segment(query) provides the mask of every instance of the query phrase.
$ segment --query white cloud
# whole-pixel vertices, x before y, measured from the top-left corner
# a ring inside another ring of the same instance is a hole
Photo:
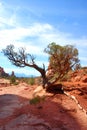
[[[27,48],[27,52],[28,51],[31,53],[35,54],[39,54],[39,55],[43,53],[42,50],[47,47],[48,44],[52,42],[55,42],[62,45],[68,44],[72,44],[79,48],[80,49],[87,47],[87,41],[86,37],[84,40],[84,38],[76,39],[72,38],[70,34],[64,34],[64,33],[59,31],[52,26],[53,25],[47,24],[35,23],[33,24],[31,25],[33,26],[28,26],[27,28],[23,27],[19,27],[10,29],[4,29],[0,30],[0,49],[2,49],[9,44],[14,44],[17,48],[18,46],[18,48],[23,46],[23,47]],[[26,42],[26,37],[28,37],[28,41]],[[25,39],[25,41],[23,40],[24,39]],[[34,38],[35,36],[35,40]]]
[[[1,48],[0,49],[1,49],[9,44],[14,44],[18,46],[28,46],[26,47],[31,48],[35,49],[33,50],[38,49],[38,43],[36,46],[35,43],[32,43],[37,47],[35,47],[31,45],[29,45],[30,43],[29,41],[28,44],[27,44],[23,42],[17,42],[20,41],[24,38],[29,37],[33,37],[31,38],[36,37],[38,37],[36,38],[40,37],[40,35],[49,31],[49,30],[53,30],[52,29],[51,25],[47,24],[41,24],[37,23],[36,25],[36,23],[34,24],[33,25],[28,27],[29,28],[19,27],[11,29],[6,29],[0,30],[0,42]],[[36,41],[32,41],[34,42]],[[43,39],[42,40],[43,42]],[[39,41],[38,42],[39,44]]]
[[[22,19],[18,20],[17,17],[18,17],[17,12],[20,8],[7,7],[3,4],[0,1],[0,51],[7,46],[7,45],[12,44],[17,48],[21,47],[25,47],[27,51],[28,52],[37,56],[40,56],[40,62],[38,59],[37,64],[41,66],[44,62],[46,66],[49,63],[45,60],[46,61],[43,61],[42,56],[44,56],[47,60],[47,57],[43,52],[44,48],[46,48],[48,44],[52,42],[56,42],[58,44],[63,45],[68,44],[72,44],[76,46],[79,50],[80,54],[80,58],[83,63],[86,62],[86,57],[85,57],[87,54],[86,50],[87,46],[87,38],[85,37],[77,38],[79,39],[74,38],[72,34],[65,32],[67,33],[62,32],[56,28],[52,25],[47,23],[33,22],[30,24],[26,26],[25,27],[25,22],[23,25],[23,23],[21,24]],[[16,72],[20,72],[21,74],[21,71],[26,74],[28,72],[29,74],[29,72],[32,73],[33,69],[32,72],[30,69],[29,71],[26,69],[25,68],[22,70],[18,68],[13,70]],[[7,72],[11,72],[12,70],[12,69],[8,67],[9,68],[5,68]],[[77,23],[73,23],[76,25],[77,25]],[[27,38],[27,42],[26,40]]]

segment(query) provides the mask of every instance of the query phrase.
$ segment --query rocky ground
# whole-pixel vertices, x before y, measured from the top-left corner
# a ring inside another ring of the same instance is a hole
[[[37,86],[35,85],[31,86],[26,84],[27,83],[20,83],[17,85],[10,85],[8,81],[9,80],[1,79],[0,80],[0,130],[87,130],[87,85],[86,81],[85,83],[81,81],[72,80],[72,82],[65,82],[63,83],[64,87],[64,94],[53,94],[47,93],[43,90],[41,86]],[[33,98],[38,95],[42,97],[44,95],[45,98],[38,103],[36,104],[31,104],[30,101]]]

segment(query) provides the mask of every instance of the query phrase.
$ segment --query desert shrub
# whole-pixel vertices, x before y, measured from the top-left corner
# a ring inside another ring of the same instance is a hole
[[[30,104],[36,104],[40,103],[40,102],[45,100],[45,96],[39,97],[41,96],[37,96],[35,97],[30,100]]]
[[[36,104],[40,102],[40,97],[38,96],[36,97],[34,97],[34,98],[30,100],[30,104]]]
[[[28,84],[29,84],[29,78],[22,78],[22,82],[24,82]]]
[[[11,76],[10,79],[10,83],[13,84],[17,81],[16,80],[15,76]]]
[[[69,74],[65,75],[61,80],[62,81],[69,81],[71,78]]]
[[[16,82],[16,77],[15,76],[11,76],[10,79],[10,84],[18,85],[18,82]]]
[[[34,85],[35,83],[35,78],[31,77],[32,78],[20,78],[20,81],[24,82],[30,85]]]
[[[36,84],[35,83],[35,78],[31,77],[29,80],[29,84],[32,85]]]

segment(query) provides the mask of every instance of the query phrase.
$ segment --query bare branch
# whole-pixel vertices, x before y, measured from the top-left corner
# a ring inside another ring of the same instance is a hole
[[[14,48],[14,46],[13,45],[9,45],[6,47],[7,48],[2,50],[5,56],[7,56],[7,57],[11,62],[12,64],[17,66],[20,67],[25,67],[26,66],[31,67],[35,69],[40,72],[41,75],[43,79],[43,87],[47,81],[45,67],[43,64],[43,68],[39,67],[35,62],[35,57],[32,55],[28,53],[26,53],[24,48],[20,48],[17,53],[16,51],[15,53]]]

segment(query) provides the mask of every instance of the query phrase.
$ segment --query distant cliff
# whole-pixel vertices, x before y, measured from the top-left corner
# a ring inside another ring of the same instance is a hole
[[[0,67],[0,77],[8,77],[9,75],[10,74],[6,73],[2,67]]]

